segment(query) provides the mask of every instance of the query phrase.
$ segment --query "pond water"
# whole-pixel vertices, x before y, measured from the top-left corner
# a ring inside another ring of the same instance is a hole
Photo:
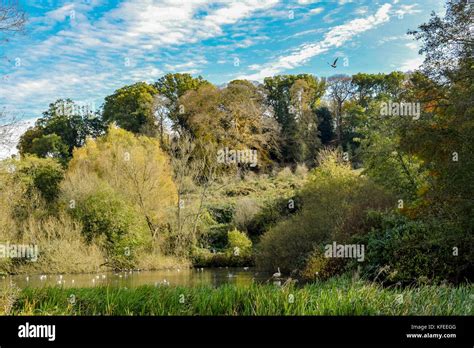
[[[21,288],[26,287],[60,286],[65,287],[90,287],[99,286],[136,287],[142,285],[152,285],[157,286],[161,285],[176,286],[195,286],[206,285],[214,287],[225,284],[233,284],[239,286],[247,286],[253,283],[273,283],[277,285],[284,283],[284,280],[278,280],[272,279],[271,273],[260,272],[253,268],[239,268],[175,269],[152,271],[105,272],[90,274],[41,275],[20,275],[0,277],[0,283],[10,282],[11,281]]]

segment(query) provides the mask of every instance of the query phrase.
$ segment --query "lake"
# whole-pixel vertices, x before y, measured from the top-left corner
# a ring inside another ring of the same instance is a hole
[[[260,272],[254,268],[240,268],[215,268],[193,269],[174,269],[151,271],[104,272],[91,274],[38,275],[23,275],[5,276],[0,278],[0,283],[10,282],[11,281],[21,288],[28,287],[60,286],[65,287],[92,287],[96,286],[133,287],[144,285],[167,286],[194,286],[207,285],[215,287],[225,284],[232,284],[240,286],[245,285],[250,285],[254,283],[274,283],[280,286],[285,280],[275,280],[271,278],[271,273]]]

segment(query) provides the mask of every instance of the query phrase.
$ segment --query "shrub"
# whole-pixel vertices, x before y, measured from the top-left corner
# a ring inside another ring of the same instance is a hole
[[[243,255],[242,256],[250,254],[252,249],[252,243],[245,233],[239,231],[235,229],[228,232],[228,252],[232,253],[237,256]]]
[[[301,207],[301,198],[297,195],[294,197],[280,198],[266,202],[257,214],[253,216],[252,220],[247,223],[247,233],[252,237],[258,237],[267,231],[279,221],[286,219],[297,212],[298,212]]]
[[[73,215],[79,219],[82,223],[83,227],[82,231],[87,241],[90,242],[103,238],[103,246],[108,256],[110,265],[114,268],[131,268],[135,263],[135,251],[137,247],[144,243],[147,239],[146,227],[145,222],[140,219],[136,211],[119,196],[119,195],[109,188],[100,190],[91,195],[81,202],[77,202],[77,207],[73,210]]]
[[[310,253],[305,263],[305,266],[300,275],[305,280],[309,281],[318,279],[322,280],[326,280],[334,276],[343,272],[346,262],[346,260],[342,258],[329,258],[325,257],[324,252],[321,248]]]
[[[210,226],[208,231],[201,237],[201,244],[209,249],[221,250],[225,249],[228,243],[228,233],[230,224],[215,224],[217,225]]]
[[[306,165],[304,164],[298,164],[295,170],[295,175],[301,178],[305,178],[306,177],[308,173],[308,169]]]
[[[241,230],[247,231],[247,228],[252,219],[258,214],[260,210],[260,206],[255,200],[250,198],[245,197],[238,200],[236,204],[234,216],[233,220],[234,220],[236,226]]]
[[[369,278],[383,282],[392,283],[399,282],[404,284],[448,281],[457,283],[467,280],[472,281],[472,259],[473,241],[470,233],[449,222],[432,219],[426,220],[413,220],[398,214],[380,214],[378,218],[379,226],[375,228],[367,235],[361,238],[361,242],[366,243],[367,247],[366,260],[363,264],[363,269]]]
[[[293,177],[293,172],[292,174],[291,168],[287,167],[286,167],[282,169],[277,173],[277,178],[281,180],[286,180],[292,177]]]
[[[339,161],[336,153],[320,162],[320,166],[309,174],[308,182],[301,192],[302,200],[302,210],[288,219],[279,223],[263,235],[258,248],[257,265],[266,269],[275,269],[279,266],[284,272],[300,271],[304,269],[310,254],[321,246],[332,242],[343,243],[348,241],[355,235],[362,233],[366,230],[365,219],[367,211],[375,209],[386,209],[394,204],[393,200],[381,189],[365,177],[361,176],[347,165]]]
[[[34,156],[27,156],[19,160],[6,161],[6,163],[13,171],[12,176],[14,181],[20,182],[25,185],[25,194],[32,195],[34,190],[40,193],[41,197],[47,202],[54,202],[58,196],[60,191],[59,187],[64,175],[62,167],[56,160],[49,158],[38,158]]]
[[[211,215],[213,219],[219,223],[224,224],[231,223],[233,218],[234,212],[234,206],[230,204],[218,204],[216,205],[211,205],[207,206],[207,209]]]
[[[252,246],[252,242],[244,233],[235,229],[227,232],[227,243],[226,248],[222,251],[216,251],[212,252],[208,249],[202,248],[195,248],[193,251],[193,265],[199,267],[232,267],[249,266],[253,265]]]

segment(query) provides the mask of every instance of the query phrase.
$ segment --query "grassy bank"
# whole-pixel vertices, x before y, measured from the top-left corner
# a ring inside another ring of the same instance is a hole
[[[0,300],[6,303],[0,310],[13,315],[472,315],[472,286],[446,287],[429,286],[403,289],[383,288],[377,285],[360,281],[354,282],[347,278],[341,278],[299,287],[290,286],[278,287],[271,285],[254,285],[247,287],[239,287],[227,285],[214,289],[210,287],[187,288],[181,287],[162,287],[144,286],[132,289],[108,288],[104,287],[68,289],[54,288],[30,288],[3,295]]]

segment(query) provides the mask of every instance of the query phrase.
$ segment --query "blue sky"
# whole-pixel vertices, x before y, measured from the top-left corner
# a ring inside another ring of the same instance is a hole
[[[59,98],[70,98],[82,104],[102,105],[103,98],[122,86],[140,81],[152,82],[168,72],[188,72],[194,75],[201,75],[213,83],[220,84],[239,78],[262,81],[265,76],[280,74],[311,73],[317,76],[328,76],[341,73],[406,71],[415,69],[423,60],[418,54],[419,46],[406,32],[427,21],[432,11],[444,14],[443,0],[406,1],[402,0],[376,1],[335,0],[329,1],[305,0],[133,0],[123,1],[89,0],[67,1],[45,0],[29,0],[21,2],[29,17],[26,34],[14,36],[2,49],[0,60],[0,106],[25,119],[39,117],[49,104]],[[332,61],[339,56],[337,69],[333,69],[326,63]]]

